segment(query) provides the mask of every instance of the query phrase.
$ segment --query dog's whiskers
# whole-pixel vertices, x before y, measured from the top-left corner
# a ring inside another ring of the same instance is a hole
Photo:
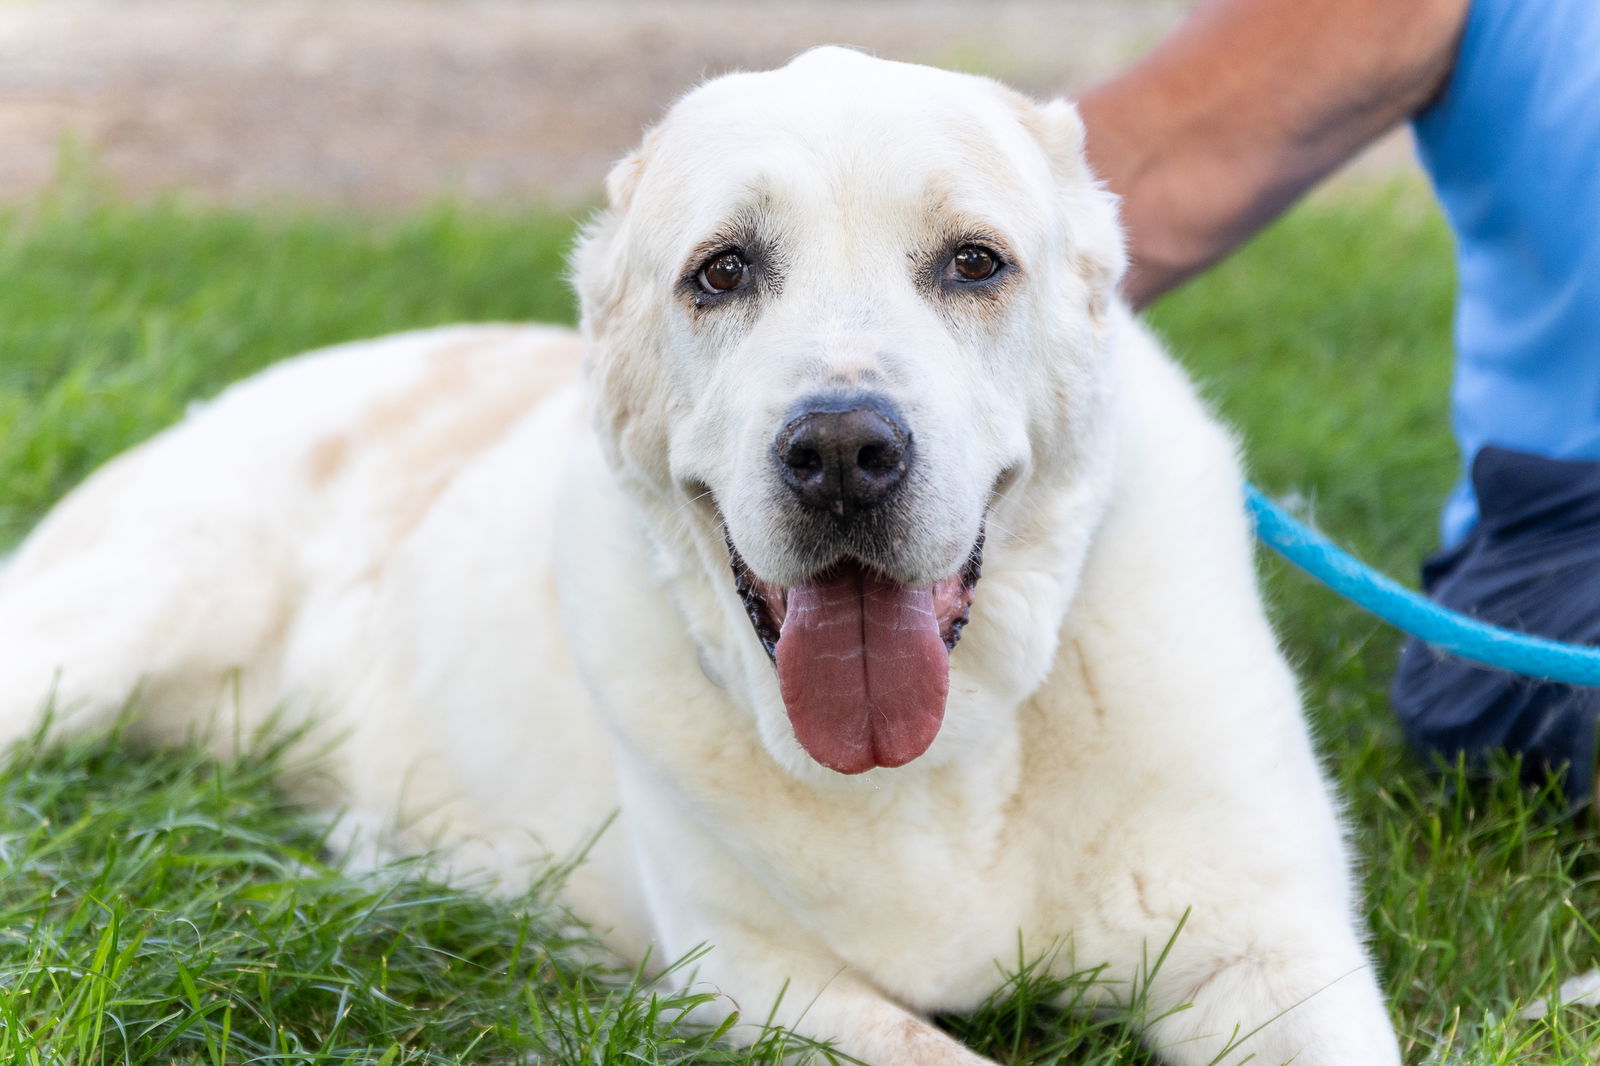
[[[708,488],[702,492],[688,499],[672,511],[670,517],[675,519],[691,506],[708,497],[714,496],[714,489]]]
[[[1002,494],[994,491],[990,491],[985,502],[985,509],[984,526],[991,536],[991,546],[993,532],[998,531],[1004,538],[1007,543],[1021,547],[1031,547],[1029,540],[999,522],[995,516],[994,505],[1001,498]]]

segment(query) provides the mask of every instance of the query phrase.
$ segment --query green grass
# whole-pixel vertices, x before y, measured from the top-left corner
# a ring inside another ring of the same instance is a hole
[[[273,788],[273,750],[220,765],[191,750],[141,754],[102,736],[51,749],[24,746],[0,779],[0,1061],[29,1063],[416,1062],[777,1063],[800,1045],[778,1033],[744,1053],[683,1021],[695,1000],[611,967],[561,915],[544,884],[518,900],[490,900],[431,882],[420,863],[353,878],[318,857],[322,831]],[[179,416],[187,403],[284,354],[340,340],[455,319],[572,319],[571,299],[560,279],[571,222],[541,216],[438,210],[400,219],[244,214],[127,205],[71,191],[0,217],[0,548],[12,542],[93,465]],[[1383,695],[1399,642],[1385,627],[1267,559],[1268,592],[1288,648],[1302,670],[1325,756],[1348,798],[1375,944],[1408,1063],[1521,1064],[1592,1063],[1600,1038],[1594,1012],[1568,1008],[1540,1022],[1519,1020],[1520,1006],[1598,961],[1596,832],[1516,785],[1509,767],[1488,785],[1430,772],[1404,749]],[[1155,321],[1247,442],[1251,474],[1274,494],[1300,498],[1322,527],[1389,572],[1408,579],[1434,542],[1437,505],[1455,474],[1447,417],[1450,280],[1448,237],[1414,192],[1403,192],[1305,207],[1221,270],[1157,308]],[[1132,1034],[1137,1012],[1086,1019],[1045,1005],[1084,991],[1093,974],[1057,982],[1021,955],[1007,984],[981,1012],[945,1023],[980,1050],[1010,1063],[1147,1064]]]

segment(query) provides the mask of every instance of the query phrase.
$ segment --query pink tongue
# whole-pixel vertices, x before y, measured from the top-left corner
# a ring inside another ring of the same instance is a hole
[[[790,588],[776,654],[781,693],[797,740],[818,763],[846,775],[906,764],[928,750],[941,725],[948,688],[948,653],[942,641],[931,588],[905,589],[859,568],[851,565],[817,584]]]

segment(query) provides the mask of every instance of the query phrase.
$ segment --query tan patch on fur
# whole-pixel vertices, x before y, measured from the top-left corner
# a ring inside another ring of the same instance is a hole
[[[575,379],[583,345],[577,337],[549,340],[532,347],[520,346],[527,357],[473,360],[473,355],[506,343],[498,337],[477,335],[442,347],[427,356],[428,369],[414,384],[374,405],[343,437],[321,441],[308,461],[355,463],[357,454],[376,466],[366,474],[381,486],[378,508],[381,519],[391,527],[391,542],[400,541],[421,522],[438,497],[467,464],[500,440],[512,426],[558,388]]]
[[[1115,275],[1112,268],[1095,256],[1080,250],[1071,255],[1070,265],[1073,271],[1083,278],[1089,289],[1086,305],[1087,314],[1097,336],[1105,336],[1109,323],[1109,298]]]
[[[1108,324],[1108,301],[1103,291],[1097,289],[1091,295],[1087,304],[1087,312],[1093,327],[1097,335],[1104,335]]]
[[[1290,965],[1290,960],[1286,959],[1279,960],[1275,956],[1257,950],[1253,948],[1225,957],[1217,959],[1212,970],[1192,986],[1184,997],[1185,1002],[1193,1002],[1199,998],[1209,986],[1236,970],[1247,969],[1263,970],[1276,966]]]
[[[308,476],[314,488],[321,488],[336,476],[345,465],[348,457],[349,443],[347,438],[341,434],[334,434],[317,441],[309,451],[306,463]]]
[[[1075,661],[1076,661],[1084,692],[1089,701],[1092,712],[1096,721],[1103,721],[1106,713],[1096,684],[1089,670],[1086,659],[1078,642],[1074,641],[1072,647]]]
[[[1141,910],[1147,918],[1155,920],[1158,916],[1150,904],[1144,878],[1137,872],[1133,872],[1131,876],[1135,890],[1135,898]]]

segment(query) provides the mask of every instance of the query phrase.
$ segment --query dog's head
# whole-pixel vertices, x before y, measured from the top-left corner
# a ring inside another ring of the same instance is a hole
[[[991,81],[827,48],[807,53],[776,72],[719,77],[684,97],[608,179],[609,207],[588,230],[574,258],[600,433],[609,461],[667,551],[726,587],[720,594],[746,615],[736,656],[770,656],[777,670],[762,662],[773,720],[762,728],[771,748],[792,736],[816,762],[845,774],[905,763],[923,754],[940,730],[950,683],[950,657],[973,604],[987,537],[991,553],[1026,521],[1027,496],[1046,497],[1082,473],[1085,454],[1103,446],[1104,347],[1123,256],[1112,199],[1096,186],[1082,158],[1082,126],[1070,104],[1037,105]]]

